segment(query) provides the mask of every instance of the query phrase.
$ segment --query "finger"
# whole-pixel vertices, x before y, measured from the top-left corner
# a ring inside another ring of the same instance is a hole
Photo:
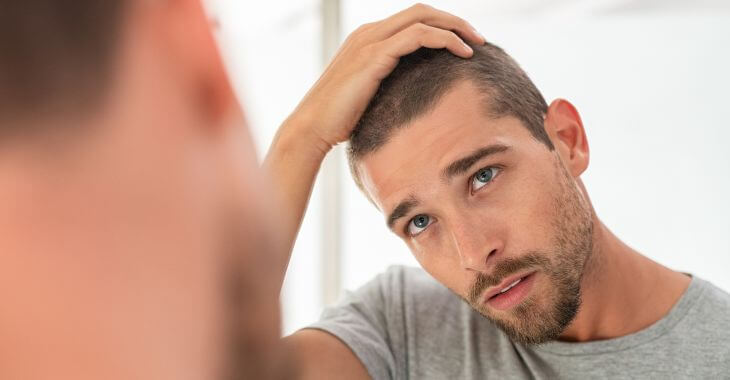
[[[409,8],[379,22],[372,28],[370,37],[373,41],[380,41],[386,39],[407,28],[415,24],[420,23],[457,33],[463,39],[469,42],[477,44],[483,44],[486,42],[483,36],[469,23],[465,20],[449,13],[437,9],[427,5],[417,4]]]
[[[380,43],[380,48],[392,58],[396,59],[413,52],[422,47],[437,49],[445,48],[455,55],[464,58],[470,58],[473,54],[473,50],[457,35],[453,32],[424,24],[418,23],[410,26],[388,39]]]

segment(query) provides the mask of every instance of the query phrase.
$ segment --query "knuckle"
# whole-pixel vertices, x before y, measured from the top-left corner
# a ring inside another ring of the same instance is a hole
[[[417,12],[422,13],[429,11],[433,9],[432,7],[426,4],[422,3],[415,3],[411,8],[412,10]]]
[[[433,10],[433,7],[429,5],[421,3],[417,3],[412,6],[411,5],[411,10],[416,13],[422,15],[429,12]]]
[[[428,33],[429,29],[425,24],[421,23],[412,24],[409,28],[412,32],[413,33],[417,35],[422,36]]]
[[[361,33],[366,31],[370,29],[373,25],[373,23],[367,23],[360,25],[356,30],[356,32],[360,32]]]
[[[369,23],[361,25],[349,34],[346,39],[346,42],[351,43],[357,43],[362,40],[362,36],[366,35],[372,27],[373,23]]]
[[[365,24],[363,24],[356,28],[349,36],[350,37],[355,37],[362,34],[366,29]]]
[[[455,17],[455,22],[464,27],[468,27],[469,25],[469,23],[464,19],[457,16],[453,16]]]

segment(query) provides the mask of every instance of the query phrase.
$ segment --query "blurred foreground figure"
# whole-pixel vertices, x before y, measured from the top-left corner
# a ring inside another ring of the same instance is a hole
[[[320,160],[302,153],[329,148],[314,138],[319,133],[301,120],[308,120],[324,128],[346,128],[359,117],[380,83],[396,65],[399,58],[422,47],[445,48],[462,58],[474,53],[465,42],[485,43],[469,24],[453,15],[420,5],[373,24],[350,37],[335,60],[280,130],[273,159],[265,164],[274,175],[286,174],[285,166],[303,169],[285,189],[273,188],[280,209],[288,211],[285,219],[270,216],[277,213],[257,185],[261,178],[242,111],[236,102],[199,0],[148,1],[134,0],[112,2],[33,0],[0,4],[0,287],[0,379],[195,379],[366,378],[365,370],[343,346],[314,346],[325,359],[317,372],[294,371],[292,364],[313,346],[280,343],[278,297],[290,253]],[[293,128],[296,141],[285,138]]]
[[[283,361],[274,356],[279,339],[278,291],[281,279],[271,275],[276,247],[272,246],[260,191],[254,185],[260,180],[252,144],[242,114],[231,89],[199,0],[153,1],[71,1],[31,0],[3,2],[0,6],[0,379],[177,379],[272,378],[282,376]]]

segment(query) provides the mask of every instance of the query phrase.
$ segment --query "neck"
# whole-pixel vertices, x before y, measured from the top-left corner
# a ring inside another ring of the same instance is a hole
[[[579,342],[614,338],[630,334],[642,330],[664,317],[681,297],[689,284],[690,277],[665,267],[642,255],[625,244],[594,216],[594,250],[585,271],[581,285],[581,306],[575,318],[560,336],[559,340]]]

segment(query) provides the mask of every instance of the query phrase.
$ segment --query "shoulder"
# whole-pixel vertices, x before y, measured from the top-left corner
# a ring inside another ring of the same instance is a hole
[[[730,335],[730,294],[708,281],[695,276],[694,280],[701,293],[700,297],[696,310],[698,317],[702,318],[705,322],[723,324]]]
[[[416,305],[449,302],[459,302],[459,298],[420,268],[403,266],[392,266],[354,291],[347,292],[340,302],[332,307],[326,308],[323,314],[323,319],[336,315],[357,313],[365,316],[372,322],[382,325],[387,325],[390,319],[401,320],[410,309]],[[413,302],[418,299],[421,302]]]
[[[425,337],[416,345],[414,339],[420,332],[437,330],[435,324],[445,313],[442,305],[451,304],[463,304],[458,297],[436,281],[422,269],[402,266],[392,266],[353,292],[348,292],[338,304],[324,310],[319,321],[308,327],[327,332],[336,337],[352,350],[373,378],[400,378],[407,377],[409,366],[418,361],[418,353],[430,350],[431,345],[424,343]]]
[[[684,341],[700,342],[696,348],[712,356],[720,354],[725,357],[730,354],[730,347],[727,343],[730,339],[730,294],[711,283],[698,277],[694,276],[692,285],[697,290],[687,293],[697,299],[683,320]]]
[[[697,277],[698,281],[705,290],[706,296],[705,294],[706,301],[711,307],[715,307],[727,310],[730,310],[730,293],[726,292],[710,282]]]
[[[420,268],[401,266],[392,266],[355,291],[347,293],[343,299],[335,306],[325,309],[321,321],[337,319],[357,319],[365,321],[386,336],[392,336],[406,333],[408,329],[448,325],[453,331],[466,328],[475,323],[483,324],[483,318],[456,294],[437,281],[429,274]]]
[[[439,293],[448,291],[444,286],[439,283],[430,275],[421,268],[398,265],[387,267],[386,271],[376,276],[372,281],[380,284],[380,286],[392,289],[406,289],[407,291],[422,292],[435,292]]]
[[[460,297],[420,268],[400,266],[391,266],[356,293],[358,299],[378,300],[367,304],[369,309],[376,310],[389,336],[405,334],[412,335],[418,332],[420,343],[426,345],[430,342],[437,345],[450,342],[458,346],[464,346],[465,342],[460,341],[466,332],[478,333],[485,342],[495,340],[501,332]],[[422,333],[428,330],[428,334]]]
[[[326,309],[321,318],[313,327],[330,333],[344,342],[364,364],[373,378],[418,378],[431,377],[435,374],[444,374],[438,377],[458,377],[474,365],[473,360],[477,356],[487,363],[495,356],[512,357],[514,348],[504,334],[454,293],[420,268],[400,266],[392,266],[355,291],[347,294],[338,305]]]
[[[386,299],[415,293],[421,295],[427,295],[454,296],[451,292],[438,282],[421,268],[398,265],[387,267],[387,270],[379,274],[356,290],[352,292],[347,292],[345,298],[360,297]]]
[[[462,303],[459,297],[437,281],[429,274],[420,268],[403,266],[391,266],[384,272],[378,275],[368,283],[356,291],[355,295],[379,301],[385,308],[397,308],[400,312],[404,308],[417,308],[421,305],[425,305],[452,304],[458,304]]]

